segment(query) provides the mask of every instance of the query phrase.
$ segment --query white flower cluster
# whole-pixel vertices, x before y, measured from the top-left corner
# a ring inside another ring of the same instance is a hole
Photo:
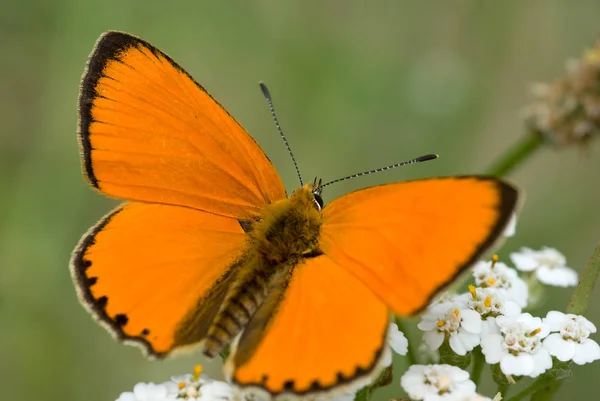
[[[401,378],[401,385],[412,400],[435,401],[493,401],[490,398],[477,394],[475,383],[469,379],[469,373],[457,367],[451,365],[444,364],[440,365],[411,365],[408,370]]]
[[[203,373],[200,365],[197,365],[194,370],[194,374],[188,374],[177,376],[173,376],[170,381],[161,384],[147,383],[139,383],[134,386],[133,392],[124,392],[118,397],[116,401],[163,401],[181,399],[200,401],[237,401],[241,399],[233,386],[225,382],[212,379]]]
[[[242,401],[247,398],[233,386],[227,382],[215,380],[203,373],[200,364],[194,368],[194,374],[189,374],[174,376],[168,381],[160,384],[150,383],[139,383],[135,385],[132,392],[124,392],[115,401],[163,401],[179,399],[198,401]],[[384,354],[382,366],[386,367],[392,364],[392,351],[400,355],[405,355],[408,351],[408,342],[404,334],[400,331],[395,323],[390,323],[387,336],[388,348]],[[327,397],[320,398],[334,401],[353,401],[356,392],[338,394],[335,398]]]
[[[552,311],[543,319],[521,312],[528,304],[528,286],[515,270],[494,258],[492,262],[480,262],[473,268],[473,275],[476,286],[470,285],[468,292],[431,304],[418,326],[424,332],[423,341],[430,350],[438,350],[446,341],[454,354],[465,355],[479,345],[488,364],[500,364],[501,371],[507,375],[536,377],[552,367],[554,357],[561,362],[572,361],[578,365],[600,359],[600,346],[588,336],[596,331],[596,327],[584,317]],[[539,252],[524,247],[521,252],[511,254],[511,258],[520,271],[535,272],[540,282],[553,285],[568,286],[577,284],[577,274],[567,267],[564,256],[554,249],[544,248]]]

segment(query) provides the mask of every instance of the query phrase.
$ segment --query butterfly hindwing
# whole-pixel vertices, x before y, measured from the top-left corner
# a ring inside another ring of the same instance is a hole
[[[234,383],[243,387],[259,387],[273,395],[285,393],[304,394],[330,390],[335,387],[369,378],[375,371],[385,349],[385,340],[389,322],[389,314],[387,306],[359,280],[324,254],[313,258],[308,258],[293,268],[290,280],[279,303],[273,308],[271,304],[265,303],[266,307],[273,309],[272,316],[267,321],[257,312],[258,319],[253,318],[242,335],[229,360],[226,368]]]
[[[104,34],[99,38],[82,79],[79,101],[79,137],[84,173],[91,184],[101,192],[118,198],[191,207],[224,216],[248,219],[257,215],[265,205],[286,196],[284,187],[276,171],[262,150],[233,117],[226,112],[198,83],[168,56],[145,41],[129,34],[111,31]]]
[[[93,315],[119,339],[142,345],[146,352],[154,356],[164,356],[174,349],[199,342],[206,334],[209,325],[220,308],[227,290],[239,268],[245,235],[238,221],[187,208],[155,204],[127,203],[108,214],[82,238],[72,257],[71,270],[81,301]]]
[[[492,178],[473,176],[425,179],[377,186],[350,193],[335,200],[323,208],[323,224],[320,242],[321,250],[367,285],[399,315],[411,315],[423,309],[434,295],[479,258],[495,243],[508,223],[515,209],[518,195],[517,190],[505,182]]]

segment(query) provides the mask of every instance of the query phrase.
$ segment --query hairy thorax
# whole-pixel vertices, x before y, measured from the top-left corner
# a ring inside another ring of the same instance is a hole
[[[256,223],[253,230],[250,234],[250,247],[257,252],[266,264],[274,267],[282,265],[293,265],[299,262],[301,258],[318,250],[318,239],[322,222],[321,218],[320,207],[316,202],[310,184],[306,186],[296,189],[290,198],[278,201],[266,208],[261,220]]]

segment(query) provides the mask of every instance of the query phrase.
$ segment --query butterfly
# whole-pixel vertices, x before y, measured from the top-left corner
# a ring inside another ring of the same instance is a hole
[[[374,377],[387,349],[386,340],[391,313],[407,317],[421,311],[437,292],[482,256],[498,240],[516,207],[519,192],[503,180],[481,176],[440,177],[381,185],[352,192],[324,205],[320,180],[299,187],[288,196],[278,173],[256,141],[181,66],[148,42],[126,33],[111,31],[101,34],[90,57],[80,85],[78,133],[83,174],[92,187],[103,194],[126,200],[85,233],[71,256],[71,273],[81,302],[93,316],[119,340],[141,347],[148,356],[164,357],[176,351],[199,345],[212,358],[226,347],[232,347],[224,368],[228,379],[239,386],[261,389],[272,395],[321,393]]]

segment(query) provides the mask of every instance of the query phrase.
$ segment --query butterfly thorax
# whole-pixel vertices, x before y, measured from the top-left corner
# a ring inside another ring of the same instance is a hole
[[[207,355],[214,356],[230,343],[246,326],[251,319],[260,319],[266,325],[280,301],[294,268],[302,264],[304,258],[319,255],[318,241],[322,220],[320,206],[315,200],[310,184],[295,190],[289,198],[280,200],[266,207],[262,215],[248,234],[248,248],[243,262],[220,310],[210,327],[204,347]]]
[[[318,249],[318,239],[322,222],[321,212],[312,192],[312,185],[306,185],[295,190],[289,198],[278,201],[268,206],[263,215],[250,234],[251,245],[269,265],[296,264],[301,258],[314,252]]]

